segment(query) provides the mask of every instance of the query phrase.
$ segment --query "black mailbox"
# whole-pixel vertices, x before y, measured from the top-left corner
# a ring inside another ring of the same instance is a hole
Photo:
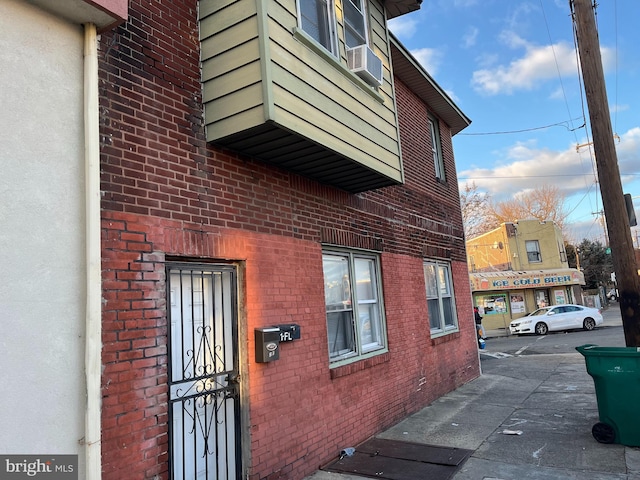
[[[270,362],[279,359],[279,353],[280,331],[279,327],[268,327],[264,328],[255,328],[255,338],[256,362],[261,363]]]

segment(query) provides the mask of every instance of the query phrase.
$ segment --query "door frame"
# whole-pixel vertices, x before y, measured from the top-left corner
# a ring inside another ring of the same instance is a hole
[[[236,436],[235,458],[236,468],[236,478],[240,479],[245,478],[249,470],[250,460],[249,413],[247,387],[248,358],[246,349],[247,341],[246,321],[244,303],[244,262],[206,262],[196,258],[196,261],[174,260],[167,259],[165,267],[166,281],[167,316],[167,365],[168,401],[169,465],[169,476],[173,479],[173,442],[172,438],[173,424],[173,405],[177,400],[170,399],[172,380],[171,294],[171,273],[176,271],[225,272],[231,272],[233,289],[232,294],[234,324],[234,366],[238,377],[236,382],[237,396],[234,426],[229,428],[234,428]]]

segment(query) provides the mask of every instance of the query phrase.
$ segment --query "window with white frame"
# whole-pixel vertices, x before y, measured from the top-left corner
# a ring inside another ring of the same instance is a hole
[[[298,0],[299,24],[301,29],[320,44],[327,50],[336,56],[337,52],[337,41],[334,0]]]
[[[450,265],[448,262],[436,261],[424,261],[424,271],[430,328],[432,333],[443,333],[448,331],[457,330],[457,321],[453,291]]]
[[[329,357],[331,364],[346,363],[386,351],[386,331],[380,277],[379,255],[345,250],[324,250],[323,257],[324,285],[326,309]]]
[[[445,181],[445,172],[442,152],[440,132],[438,119],[429,114],[428,118],[430,127],[432,151],[433,160],[434,162],[435,176],[438,180]]]
[[[529,240],[525,241],[525,245],[527,253],[528,263],[537,263],[542,262],[539,244],[538,240]]]
[[[343,0],[343,5],[345,24],[345,41],[347,48],[353,48],[357,46],[367,44],[367,25],[366,0]]]

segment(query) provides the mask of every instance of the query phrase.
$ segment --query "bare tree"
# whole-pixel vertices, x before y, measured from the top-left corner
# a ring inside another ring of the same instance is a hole
[[[466,239],[470,239],[487,232],[500,225],[493,220],[491,215],[490,202],[490,197],[488,193],[478,191],[477,185],[473,182],[470,184],[466,182],[460,194],[461,207],[465,234]]]
[[[558,187],[545,185],[539,188],[520,193],[510,200],[495,203],[490,206],[491,214],[495,223],[500,224],[506,222],[513,222],[524,219],[536,219],[540,221],[553,221],[560,229],[564,229],[564,225],[567,215],[564,204],[565,196],[560,191]]]

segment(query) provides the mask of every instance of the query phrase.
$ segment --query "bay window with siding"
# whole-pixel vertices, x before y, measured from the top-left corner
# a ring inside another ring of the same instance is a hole
[[[324,286],[327,321],[328,347],[331,364],[336,366],[382,353],[387,351],[385,322],[381,288],[379,256],[365,252],[324,250],[323,255]]]
[[[453,290],[450,264],[448,262],[436,261],[424,261],[424,272],[426,291],[428,310],[431,332],[433,334],[440,334],[458,330],[458,328]]]

